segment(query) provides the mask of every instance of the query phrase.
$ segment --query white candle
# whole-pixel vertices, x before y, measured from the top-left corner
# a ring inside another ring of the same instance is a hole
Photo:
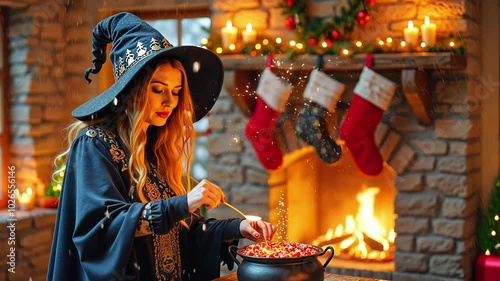
[[[221,29],[222,46],[223,48],[228,49],[231,44],[235,44],[237,39],[237,35],[238,31],[236,27],[232,26],[232,23],[233,22],[229,21],[225,24],[227,25]]]
[[[426,43],[427,46],[432,47],[435,45],[436,39],[436,24],[432,23],[430,23],[430,20],[428,16],[425,17],[425,22],[421,27],[422,37],[422,41]]]
[[[34,205],[33,195],[32,190],[29,186],[26,191],[27,192],[23,192],[18,198],[19,207],[21,210],[25,210],[27,211],[33,209]]]
[[[408,23],[408,28],[405,28],[404,31],[404,40],[409,46],[413,46],[418,44],[418,36],[419,30],[416,26],[415,28],[411,19]]]
[[[243,43],[253,43],[256,41],[257,35],[256,31],[252,29],[252,24],[250,23],[248,23],[245,30],[242,31],[242,39]]]

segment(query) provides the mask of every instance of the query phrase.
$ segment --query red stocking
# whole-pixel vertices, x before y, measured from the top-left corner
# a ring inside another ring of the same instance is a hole
[[[268,69],[267,67],[262,74],[259,83],[256,93],[258,97],[255,110],[252,115],[245,129],[245,135],[250,141],[256,153],[259,160],[266,169],[271,170],[277,169],[281,166],[283,159],[282,153],[274,137],[274,130],[278,119],[284,109],[286,102],[291,91],[291,87],[283,82]]]
[[[377,175],[382,171],[383,165],[383,160],[375,141],[374,134],[383,114],[388,108],[396,89],[396,84],[365,66],[358,81],[354,90],[355,94],[351,102],[345,118],[340,128],[340,138],[344,140],[347,147],[352,155],[359,170],[363,173],[369,176],[373,176]]]

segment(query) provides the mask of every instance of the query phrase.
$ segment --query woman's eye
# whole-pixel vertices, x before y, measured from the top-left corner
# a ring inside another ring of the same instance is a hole
[[[159,94],[163,93],[163,90],[154,88],[152,88],[153,93]]]

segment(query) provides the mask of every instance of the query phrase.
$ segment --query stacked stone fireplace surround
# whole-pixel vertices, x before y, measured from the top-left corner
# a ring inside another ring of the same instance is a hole
[[[480,167],[479,110],[468,104],[470,83],[461,71],[448,73],[438,72],[432,74],[432,96],[435,122],[429,127],[420,126],[401,92],[397,91],[390,108],[384,115],[375,136],[385,161],[398,173],[394,183],[397,191],[394,201],[396,239],[395,243],[394,272],[381,277],[397,280],[473,280],[473,265],[476,255],[475,244],[476,214],[479,204],[480,181],[479,176]],[[271,201],[273,190],[281,188],[282,183],[268,182],[269,174],[259,165],[251,146],[244,136],[243,130],[248,120],[234,104],[230,96],[223,95],[209,117],[214,132],[209,141],[209,150],[213,156],[209,165],[209,173],[225,190],[231,203],[241,208],[244,212],[260,214],[264,217],[271,217],[277,203]],[[289,128],[284,130],[277,130],[276,137],[281,143],[282,150],[287,154],[304,147]],[[343,98],[347,104],[352,95],[352,89],[360,73],[352,72],[334,77],[348,85]],[[284,119],[292,123],[296,117],[295,108],[300,107],[301,94],[299,89],[292,94]],[[362,270],[331,269],[338,272],[381,278],[377,273]],[[226,89],[232,89],[233,70],[227,70],[226,75]],[[399,74],[394,72],[380,72],[399,84]],[[339,109],[337,118],[331,119],[340,124],[344,111]],[[338,140],[334,123],[330,128],[332,135]],[[332,198],[332,208],[335,208],[335,201],[343,198]],[[222,215],[214,211],[214,215]]]
[[[475,256],[475,227],[481,187],[490,183],[481,183],[480,157],[481,153],[480,124],[481,105],[491,92],[480,79],[481,63],[478,1],[446,1],[436,3],[397,3],[389,1],[377,1],[377,8],[386,11],[378,15],[381,34],[397,36],[410,18],[422,19],[424,14],[446,12],[451,16],[438,22],[442,29],[460,31],[467,44],[467,68],[456,71],[429,71],[434,122],[428,127],[419,125],[399,88],[377,131],[377,140],[388,164],[396,171],[394,208],[396,216],[395,229],[397,233],[394,269],[390,276],[392,280],[419,281],[447,281],[472,280]],[[41,194],[52,169],[52,159],[63,148],[61,131],[69,121],[64,119],[74,107],[98,92],[97,82],[89,86],[82,78],[82,69],[88,68],[91,61],[89,34],[99,17],[96,11],[103,10],[142,9],[133,1],[120,1],[120,7],[93,1],[32,1],[27,5],[16,5],[6,10],[9,14],[12,82],[10,104],[12,126],[11,163],[18,168],[18,182],[23,186],[31,185]],[[236,88],[237,68],[226,68],[224,89],[210,116],[211,134],[208,141],[210,160],[208,164],[209,177],[224,189],[229,201],[248,213],[260,214],[267,219],[271,210],[269,174],[259,163],[250,144],[243,134],[249,118],[235,103],[232,97]],[[255,27],[267,31],[270,36],[289,34],[284,30],[277,0],[258,0],[244,1],[216,0],[211,7],[213,11],[212,23],[215,29],[220,28],[229,19],[234,19],[241,28],[250,17],[256,22]],[[347,104],[352,97],[352,89],[359,75],[358,70],[336,74],[335,78],[347,84],[346,94],[342,98]],[[290,153],[302,147],[301,142],[294,142],[293,135],[278,133],[284,153]],[[222,207],[208,214],[217,217],[233,217],[234,213]],[[34,255],[32,261],[26,256],[28,267],[44,268],[44,261],[33,261],[40,255]],[[380,72],[385,76],[400,84],[400,72]],[[288,110],[299,105],[300,91],[296,90]],[[341,122],[345,107],[333,121],[333,125]],[[1,280],[16,280],[14,275],[2,275]],[[155,8],[161,7],[162,1],[150,1]],[[288,111],[291,123],[296,117],[296,113]]]

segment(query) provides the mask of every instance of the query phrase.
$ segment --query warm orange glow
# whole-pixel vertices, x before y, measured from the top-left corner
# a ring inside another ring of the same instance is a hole
[[[336,255],[346,254],[350,258],[365,260],[383,261],[392,259],[390,251],[396,236],[394,229],[389,230],[383,225],[379,221],[374,214],[375,196],[379,193],[380,189],[376,187],[367,187],[357,194],[357,200],[359,204],[358,210],[356,215],[346,215],[344,224],[340,224],[336,226],[335,231],[330,228],[325,235],[321,236],[312,243],[315,245],[321,245],[325,246],[330,245],[334,247]]]

